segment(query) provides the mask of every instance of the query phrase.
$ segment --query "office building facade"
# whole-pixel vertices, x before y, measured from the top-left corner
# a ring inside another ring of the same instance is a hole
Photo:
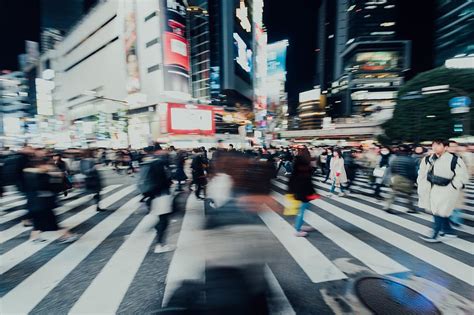
[[[474,0],[437,0],[435,31],[435,60],[436,66],[440,66],[444,65],[445,61],[451,58],[458,57],[462,57],[470,55],[474,55]]]
[[[397,91],[404,81],[404,72],[410,68],[411,41],[400,39],[397,35],[398,18],[397,1],[393,0],[340,0],[334,1],[324,0],[320,9],[320,31],[318,37],[319,46],[317,68],[317,82],[322,86],[322,94],[328,94],[327,112],[333,117],[366,116],[384,110],[393,111],[397,95]]]

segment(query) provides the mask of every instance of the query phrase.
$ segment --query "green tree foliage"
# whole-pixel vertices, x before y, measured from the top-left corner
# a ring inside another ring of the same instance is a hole
[[[384,140],[392,142],[416,142],[427,141],[437,138],[447,138],[455,136],[453,126],[455,121],[460,118],[463,118],[462,114],[453,115],[450,113],[449,100],[454,97],[461,96],[468,96],[474,101],[474,69],[449,69],[444,67],[440,67],[420,74],[409,81],[399,90],[399,95],[397,103],[395,107],[393,118],[383,125],[385,131]],[[401,99],[406,93],[414,91],[421,91],[421,88],[438,85],[450,85],[451,89],[448,93],[424,95],[422,98],[405,100]],[[468,117],[468,122],[465,131],[470,130],[472,135],[472,112]],[[427,116],[435,116],[435,118],[427,118]]]

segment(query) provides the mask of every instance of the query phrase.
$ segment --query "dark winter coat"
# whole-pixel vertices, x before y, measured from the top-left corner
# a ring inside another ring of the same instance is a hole
[[[294,195],[296,200],[299,200],[303,202],[309,202],[308,196],[315,194],[312,182],[312,169],[310,163],[307,159],[302,158],[301,156],[296,156],[294,162],[293,167],[293,171],[290,177],[288,185],[288,192]]]

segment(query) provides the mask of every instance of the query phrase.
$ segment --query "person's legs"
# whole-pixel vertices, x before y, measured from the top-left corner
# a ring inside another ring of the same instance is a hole
[[[451,225],[449,217],[443,217],[443,225],[442,229],[445,235],[455,235],[455,232]]]
[[[302,202],[300,206],[299,212],[296,218],[295,223],[295,228],[296,232],[301,232],[301,227],[303,226],[304,220],[304,213],[309,204],[308,202]]]
[[[335,178],[332,182],[331,188],[330,189],[330,193],[334,193],[336,185],[336,181]]]
[[[101,198],[100,192],[101,191],[95,193],[94,198],[96,205],[97,208],[96,209],[97,211],[101,211],[104,210],[100,208],[100,204]]]
[[[439,216],[435,215],[434,216],[434,225],[432,238],[435,239],[438,237],[440,231],[442,230],[443,226],[443,218]]]
[[[159,220],[155,228],[157,232],[157,245],[155,248],[155,253],[160,253],[167,252],[173,250],[172,246],[165,245],[166,239],[166,230],[169,224],[169,220],[171,213],[167,213],[169,214],[165,214],[159,215]]]

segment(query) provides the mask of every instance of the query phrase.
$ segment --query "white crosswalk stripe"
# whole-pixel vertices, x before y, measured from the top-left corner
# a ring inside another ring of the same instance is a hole
[[[32,255],[48,245],[49,244],[60,237],[60,235],[56,235],[45,240],[46,241],[39,244],[35,244],[29,241],[23,243],[0,256],[1,265],[0,266],[0,275],[1,275]],[[91,206],[61,222],[63,226],[71,229],[86,221],[98,213],[96,211],[96,206]],[[105,207],[109,207],[122,198],[127,194],[132,192],[135,188],[134,186],[129,186],[104,199],[102,203]]]
[[[134,212],[139,206],[138,200],[141,198],[138,196],[129,201],[123,206],[117,210],[106,220],[101,222],[77,241],[69,246],[63,251],[22,282],[2,298],[2,310],[6,313],[29,313],[52,289],[84,259],[116,228]]]
[[[469,240],[474,233],[474,228],[469,226],[463,228],[463,238],[443,240],[442,248],[430,247],[414,237],[428,231],[432,219],[431,215],[424,213],[409,214],[402,216],[391,215],[381,210],[381,201],[354,193],[354,197],[338,198],[331,202],[324,199],[311,202],[314,207],[306,211],[304,220],[333,245],[343,251],[347,257],[355,259],[377,274],[392,275],[403,273],[404,277],[416,273],[413,263],[409,263],[389,250],[381,250],[377,242],[382,241],[389,247],[399,250],[416,259],[425,267],[444,272],[451,282],[456,280],[473,286],[473,267],[466,263],[474,248]],[[100,203],[104,208],[112,207],[128,196],[132,197],[117,210],[100,220],[91,228],[78,240],[58,252],[54,252],[43,265],[38,266],[12,287],[7,289],[0,301],[3,313],[30,313],[51,294],[56,287],[82,263],[87,262],[90,255],[140,207],[134,185],[118,188],[122,185],[112,185],[104,189],[103,194],[111,193]],[[74,299],[69,299],[67,312],[71,314],[111,314],[120,312],[123,304],[130,303],[128,293],[135,279],[140,276],[141,267],[152,253],[155,232],[153,227],[157,220],[157,216],[152,213],[136,219],[130,230],[131,234],[120,242],[93,279],[86,283]],[[299,268],[299,272],[314,286],[347,281],[350,276],[337,262],[330,259],[310,232],[309,239],[295,237],[293,224],[273,209],[257,214],[276,245],[284,251],[284,258]],[[190,195],[177,240],[177,246],[167,270],[161,305],[166,306],[171,296],[184,280],[204,281],[205,260],[197,249],[201,241],[200,234],[205,218],[202,202]],[[10,276],[22,262],[37,255],[49,255],[46,247],[58,239],[59,235],[51,236],[45,243],[34,244],[28,240],[16,245],[5,242],[16,239],[29,228],[11,222],[26,213],[22,209],[0,216],[0,224],[6,224],[7,229],[0,232],[0,242],[13,247],[0,256],[0,275]],[[288,294],[284,279],[288,277],[270,264],[264,267],[270,293],[269,300],[271,314],[296,314],[297,310],[293,304],[294,292]],[[61,225],[70,228],[78,227],[96,215],[95,206],[89,206],[62,221]],[[91,196],[78,196],[71,194],[64,204],[55,210],[55,214],[63,214],[88,202]],[[285,198],[279,189],[286,191],[287,178],[281,177],[273,182],[274,188],[271,196],[281,205],[285,205]],[[354,189],[367,193],[373,192],[368,186],[368,178],[363,176],[353,185]],[[26,202],[13,191],[6,197],[13,199],[9,207],[16,202]],[[404,212],[408,210],[404,204],[394,204],[392,209]],[[315,186],[328,189],[330,185],[314,181]],[[363,231],[364,237],[355,234],[351,226]],[[473,215],[465,212],[462,216],[468,220],[473,220]],[[450,255],[448,250],[455,251],[456,255]],[[466,259],[460,258],[460,253],[465,254]],[[389,193],[389,189],[384,188],[383,193]],[[373,243],[369,239],[378,241]]]

